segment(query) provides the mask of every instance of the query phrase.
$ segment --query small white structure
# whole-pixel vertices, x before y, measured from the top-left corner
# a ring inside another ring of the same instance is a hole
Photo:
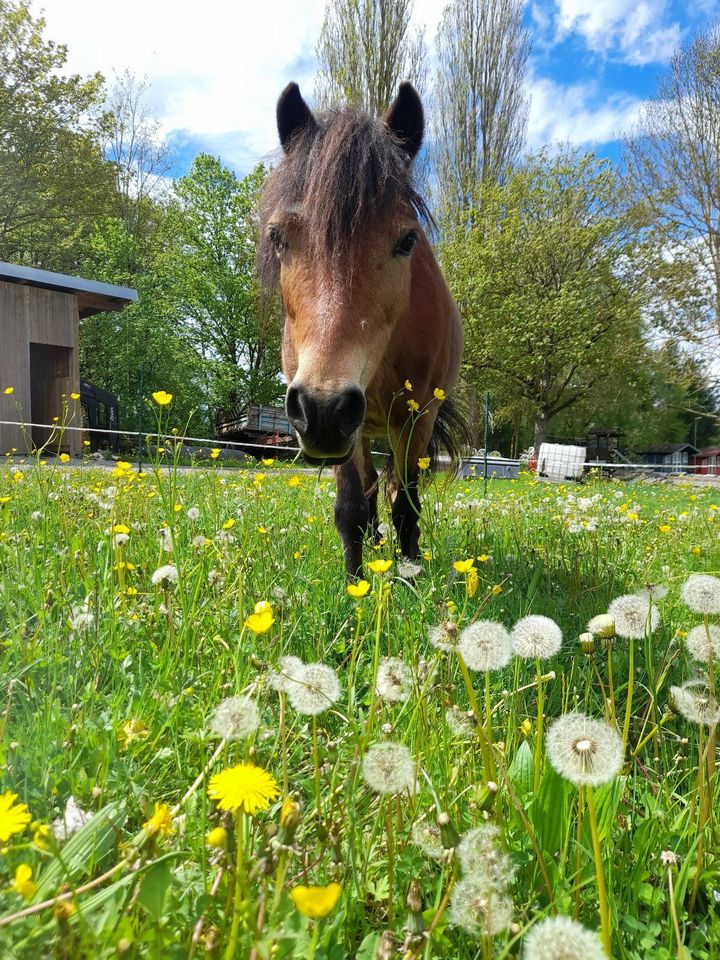
[[[537,472],[538,476],[558,481],[575,480],[582,478],[586,456],[586,447],[567,445],[543,443],[540,447],[537,463]]]

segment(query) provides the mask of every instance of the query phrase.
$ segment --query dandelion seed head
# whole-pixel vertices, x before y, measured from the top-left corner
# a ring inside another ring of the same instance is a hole
[[[178,572],[176,566],[171,564],[167,564],[160,567],[154,571],[151,577],[151,584],[166,588],[171,585],[177,584],[178,580]]]
[[[415,764],[407,746],[389,741],[371,745],[363,758],[362,767],[362,774],[369,787],[377,793],[385,794],[396,794],[412,789],[415,782]]]
[[[269,671],[267,675],[267,681],[270,687],[278,692],[287,692],[289,686],[300,674],[304,667],[302,660],[295,656],[285,656],[280,658],[278,671]]]
[[[645,636],[646,630],[653,632],[657,629],[660,623],[659,613],[654,605],[652,605],[647,597],[636,594],[626,594],[615,598],[609,605],[608,614],[614,621],[616,635],[628,639],[641,639]]]
[[[398,577],[408,580],[412,580],[419,576],[422,571],[422,567],[420,565],[408,560],[403,560],[398,563],[397,570]]]
[[[714,662],[720,658],[720,626],[713,624],[709,624],[707,630],[703,623],[694,627],[689,631],[685,641],[688,651],[693,659],[699,662],[708,663],[711,658]]]
[[[471,624],[463,630],[458,647],[458,651],[469,669],[484,672],[501,669],[508,665],[512,657],[512,641],[509,631],[501,624],[493,621],[481,620]]]
[[[615,635],[615,626],[613,618],[607,614],[601,614],[591,618],[587,625],[587,631],[597,636],[604,638],[609,638]]]
[[[387,657],[382,660],[378,668],[376,682],[376,694],[389,702],[402,702],[407,701],[412,691],[413,679],[410,667],[400,659],[395,657]]]
[[[216,708],[210,724],[212,731],[222,738],[230,740],[244,740],[258,728],[260,721],[259,710],[254,700],[246,696],[239,695],[224,699]]]
[[[691,574],[683,585],[681,592],[682,601],[693,611],[702,614],[720,614],[720,578],[705,574]]]
[[[330,708],[335,701],[339,699],[341,692],[339,680],[334,670],[325,664],[319,663],[312,663],[306,665],[292,677],[292,681],[289,685],[287,691],[290,703],[297,712],[306,715],[317,715]]]
[[[446,722],[450,732],[456,736],[467,736],[476,735],[477,731],[476,724],[474,718],[466,712],[460,710],[456,705],[452,705],[445,713]]]
[[[712,694],[705,680],[687,682],[680,686],[671,686],[670,691],[673,707],[687,720],[698,725],[705,725],[709,726],[720,723],[720,703]]]
[[[187,516],[189,520],[194,521],[198,520],[200,516],[200,511],[198,507],[192,506],[187,511]]]
[[[668,594],[669,590],[667,585],[660,583],[648,583],[643,585],[636,591],[637,595],[642,596],[655,602],[662,600]]]
[[[510,858],[500,849],[500,832],[494,824],[484,824],[465,833],[457,844],[456,854],[465,878],[475,877],[477,883],[481,881],[497,889],[503,889],[512,882],[514,871]]]
[[[589,930],[569,917],[560,915],[546,918],[533,927],[524,939],[523,960],[606,960],[606,955],[596,931]]]
[[[455,885],[448,913],[448,921],[452,924],[460,927],[473,937],[494,936],[508,929],[512,920],[512,901],[506,893],[497,891],[483,883],[479,883],[472,879],[463,878]]]
[[[561,647],[562,641],[562,631],[556,622],[548,617],[540,615],[529,615],[516,622],[511,634],[513,650],[515,654],[524,659],[546,659],[557,654]]]
[[[579,712],[572,712],[562,716],[553,722],[548,731],[546,744],[549,761],[559,774],[577,786],[586,785],[596,787],[613,779],[619,772],[622,766],[624,752],[621,738],[613,727],[604,721],[594,719]]]
[[[71,795],[67,801],[63,816],[53,821],[51,825],[51,830],[56,840],[61,842],[67,840],[76,833],[88,822],[92,819],[93,814],[81,808],[74,796]]]
[[[432,646],[446,652],[451,652],[457,648],[460,638],[460,632],[458,627],[452,620],[447,620],[438,625],[431,626],[428,632],[428,639]]]
[[[442,841],[440,826],[424,822],[414,822],[412,829],[412,841],[417,846],[430,858],[437,861],[444,861],[450,858],[452,851],[445,848]]]

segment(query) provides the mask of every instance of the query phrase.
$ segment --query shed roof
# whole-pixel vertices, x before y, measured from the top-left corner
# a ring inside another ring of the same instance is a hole
[[[118,311],[137,299],[137,291],[131,288],[71,276],[30,267],[0,261],[0,280],[67,293],[75,294],[78,299],[80,317],[86,317],[104,311]]]
[[[646,447],[640,451],[640,453],[649,454],[671,454],[687,450],[693,454],[699,453],[696,447],[689,443],[663,443]]]
[[[699,451],[699,457],[704,458],[716,457],[720,456],[720,447],[712,447],[704,448]]]

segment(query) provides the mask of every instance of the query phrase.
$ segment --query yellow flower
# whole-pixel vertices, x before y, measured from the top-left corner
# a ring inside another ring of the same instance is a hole
[[[9,502],[10,502],[11,498],[10,496],[5,495],[1,497],[0,498],[0,504],[5,504]]]
[[[123,748],[127,748],[130,744],[136,740],[142,739],[148,736],[149,731],[145,723],[135,718],[130,718],[121,728],[118,737]]]
[[[248,616],[245,621],[245,626],[256,634],[263,634],[267,632],[274,622],[274,618],[272,608],[268,601],[263,600],[255,603],[254,613]]]
[[[0,795],[0,842],[6,842],[12,835],[22,832],[31,820],[31,816],[25,804],[14,804],[18,794],[7,791]]]
[[[234,518],[230,518],[224,522],[221,529],[227,530],[232,529],[236,522]]]
[[[274,458],[262,458],[261,463],[262,461],[263,467],[264,466],[268,467],[273,465],[275,461]]]
[[[14,393],[14,389],[12,386],[8,386],[10,387],[5,388],[4,393],[5,395],[9,396],[13,394]]]
[[[351,583],[347,585],[347,593],[354,598],[362,598],[367,594],[370,588],[369,582],[361,578],[355,585]]]
[[[155,803],[153,815],[144,823],[144,827],[149,833],[153,834],[168,835],[173,832],[173,817],[168,805],[164,803]]]
[[[206,844],[211,847],[223,849],[227,843],[227,830],[220,826],[211,830],[206,836]]]
[[[474,569],[474,558],[470,558],[460,561],[455,561],[453,564],[454,569],[459,573],[463,573],[467,574]]]
[[[62,463],[66,463],[70,461],[70,456],[66,453],[61,453],[59,457],[59,461]]]
[[[37,886],[32,880],[32,868],[27,864],[22,863],[17,867],[12,885],[15,892],[24,899],[28,900],[33,898],[37,890]]]
[[[404,384],[404,386],[405,390],[410,391],[413,389],[411,381],[407,378]]]
[[[126,535],[130,533],[130,529],[127,525],[123,524],[115,524],[112,528],[112,534],[124,534]]]
[[[208,790],[209,796],[218,802],[220,809],[232,812],[242,811],[253,815],[259,810],[265,810],[279,795],[278,785],[273,776],[263,769],[252,764],[241,763],[233,767],[225,769],[211,778]]]
[[[221,452],[219,448],[212,448],[210,452],[210,455],[211,459],[217,459],[219,456],[220,452]]]
[[[520,727],[521,731],[526,737],[530,735],[533,729],[533,724],[527,717],[523,722]]]
[[[297,488],[300,484],[300,479],[297,475],[290,477],[287,483],[288,487],[293,488]]]
[[[169,404],[173,400],[173,395],[164,391],[163,389],[159,391],[153,392],[152,397],[155,402],[160,406],[164,406]]]
[[[503,587],[498,584],[497,584],[492,587],[491,593],[493,596],[497,596],[503,592]]]
[[[377,559],[368,563],[368,566],[371,571],[376,574],[382,574],[388,571],[392,565],[392,560]]]
[[[316,886],[311,887],[297,886],[291,889],[291,896],[298,911],[308,918],[316,919],[325,917],[335,908],[341,892],[341,885],[334,882],[324,887]]]
[[[431,459],[428,455],[427,457],[422,457],[418,459],[418,466],[421,471],[427,470],[429,468]]]
[[[477,557],[478,561],[483,563],[487,562],[490,558],[488,554],[482,554]]]
[[[434,390],[434,398],[439,401],[442,401],[446,399],[445,391],[441,388],[436,387]]]
[[[418,403],[413,399],[407,401],[408,410],[411,412],[417,412],[420,408]]]
[[[664,524],[659,526],[659,528],[660,532],[664,534],[669,532],[671,530],[671,526],[666,524]]]
[[[129,596],[136,596],[138,592],[137,588],[131,586],[126,589],[126,594]]]
[[[49,850],[49,840],[51,836],[51,832],[49,826],[36,821],[30,826],[33,831],[33,842],[40,850]]]
[[[80,393],[76,392],[73,392],[70,394],[70,398],[75,401],[76,401],[81,398],[80,397]]]
[[[479,579],[476,571],[473,567],[467,574],[466,584],[469,597],[472,597],[476,594],[479,583]]]
[[[694,546],[691,548],[691,552],[696,555],[700,555],[702,552],[702,548],[699,546]]]

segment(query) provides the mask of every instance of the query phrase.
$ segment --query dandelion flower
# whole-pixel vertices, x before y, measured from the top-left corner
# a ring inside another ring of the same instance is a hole
[[[456,854],[464,875],[481,877],[484,882],[498,889],[504,888],[512,882],[514,872],[510,857],[500,849],[500,831],[494,824],[484,824],[465,833],[457,843]]]
[[[362,765],[362,774],[369,787],[377,793],[396,794],[412,789],[415,782],[415,764],[408,748],[402,744],[386,741],[371,746],[365,754]]]
[[[260,721],[260,716],[258,708],[254,700],[249,697],[240,695],[224,699],[216,708],[210,725],[213,732],[226,739],[233,740],[244,740],[258,728]]]
[[[527,935],[524,942],[523,960],[606,960],[606,956],[597,933],[586,928],[569,917],[560,915],[545,918],[533,927]]]
[[[223,826],[218,826],[209,831],[206,837],[206,844],[213,848],[224,849],[227,843],[227,831]]]
[[[720,723],[720,704],[712,694],[706,682],[701,680],[687,682],[681,686],[671,686],[670,691],[673,707],[686,719],[694,724],[711,726]]]
[[[167,564],[160,567],[154,571],[151,577],[151,583],[156,586],[160,586],[166,589],[172,585],[177,584],[178,580],[178,572],[176,566],[171,564]]]
[[[720,578],[705,574],[693,574],[684,583],[681,592],[681,596],[686,605],[694,612],[702,614],[720,614]]]
[[[169,806],[165,803],[155,803],[153,815],[144,823],[144,828],[151,834],[163,835],[164,836],[173,833],[173,817]]]
[[[447,620],[438,625],[432,626],[428,632],[428,638],[431,645],[438,649],[448,652],[452,651],[456,649],[460,640],[460,633],[456,624],[452,620]]]
[[[388,657],[382,660],[378,668],[376,680],[376,694],[389,702],[402,702],[407,701],[411,693],[413,684],[412,673],[408,665],[398,658]]]
[[[335,672],[327,665],[320,663],[312,663],[303,666],[302,670],[292,677],[293,681],[289,686],[287,693],[291,704],[298,713],[312,716],[317,715],[330,708],[335,701],[339,699],[341,693],[340,682]]]
[[[601,614],[591,618],[587,625],[587,631],[595,635],[606,639],[615,636],[615,626],[613,618],[607,614]]]
[[[448,914],[448,921],[452,924],[460,927],[473,937],[494,936],[506,930],[512,922],[512,901],[504,891],[498,891],[484,883],[473,878],[462,878],[455,886]]]
[[[493,621],[481,620],[471,624],[462,631],[457,650],[470,670],[484,672],[501,669],[508,665],[512,657],[512,641],[509,631],[501,624]]]
[[[585,785],[596,787],[613,779],[621,769],[624,753],[622,741],[616,730],[604,721],[594,719],[579,712],[570,712],[555,720],[548,730],[546,743],[549,760],[555,770],[566,779],[578,786]]]
[[[12,885],[13,890],[24,899],[30,900],[34,897],[37,890],[37,886],[32,880],[32,868],[27,864],[22,863],[18,866],[16,870]]]
[[[608,614],[614,621],[616,634],[622,638],[631,639],[643,639],[647,630],[652,633],[657,629],[660,623],[659,614],[655,606],[651,604],[647,597],[636,594],[627,594],[615,598],[609,605]]]
[[[524,617],[516,623],[511,633],[513,650],[515,654],[524,659],[546,659],[557,654],[561,647],[562,641],[562,631],[556,622],[548,617],[540,615],[529,615]]]
[[[706,663],[712,660],[720,659],[720,626],[712,624],[707,628],[702,624],[692,628],[685,639],[686,645],[690,654],[696,661]]]
[[[9,790],[0,795],[0,842],[5,843],[12,835],[22,832],[31,820],[31,816],[25,803],[16,804],[17,795]]]
[[[277,692],[287,693],[290,685],[297,680],[305,666],[300,658],[293,656],[285,656],[280,659],[278,671],[269,671],[267,675],[267,679],[269,686]]]
[[[211,778],[207,794],[217,802],[220,809],[232,812],[241,811],[253,815],[259,810],[265,810],[279,795],[278,785],[273,776],[263,769],[252,764],[241,763],[233,767],[225,769]]]
[[[317,919],[325,917],[335,908],[341,892],[341,885],[335,882],[325,886],[298,886],[291,888],[290,893],[293,901],[298,911],[308,918]]]

